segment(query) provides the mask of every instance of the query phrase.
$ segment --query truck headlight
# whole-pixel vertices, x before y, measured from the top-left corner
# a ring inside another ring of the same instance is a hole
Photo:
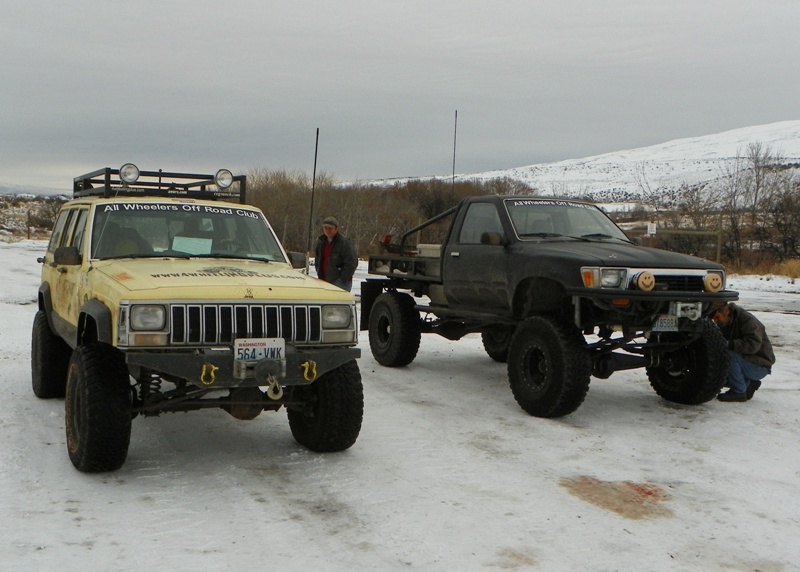
[[[351,314],[350,307],[343,305],[327,305],[322,307],[322,327],[326,329],[338,329],[350,327]]]
[[[130,322],[132,330],[139,330],[156,331],[163,330],[165,326],[165,320],[166,314],[164,306],[158,305],[136,305],[131,307],[130,314]]]
[[[626,283],[628,270],[623,268],[611,268],[583,267],[581,270],[584,286],[588,288],[624,288]]]

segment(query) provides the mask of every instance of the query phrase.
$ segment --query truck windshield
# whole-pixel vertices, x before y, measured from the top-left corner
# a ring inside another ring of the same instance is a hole
[[[273,232],[259,211],[230,206],[189,203],[185,204],[132,201],[98,204],[95,211],[91,240],[91,258],[150,257],[203,257],[242,258],[286,262],[285,257]]]
[[[505,204],[516,233],[520,239],[575,239],[591,241],[614,240],[630,242],[626,235],[596,206],[584,203],[561,200],[535,199],[508,199]]]

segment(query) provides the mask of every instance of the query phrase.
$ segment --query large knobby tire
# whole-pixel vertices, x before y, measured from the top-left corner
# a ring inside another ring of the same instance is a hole
[[[98,343],[78,346],[74,351],[68,367],[66,394],[66,428],[67,444],[70,460],[78,470],[86,472],[112,471],[121,467],[126,460],[131,434],[131,390],[129,374],[122,353],[110,346]]]
[[[577,328],[563,321],[538,316],[529,318],[520,323],[512,337],[508,353],[508,377],[514,397],[523,410],[534,416],[549,418],[564,416],[575,411],[582,403],[588,390],[591,372],[591,361],[585,340]]]
[[[417,354],[421,339],[420,316],[418,311],[414,309],[414,300],[409,294],[394,292],[384,292],[375,301],[370,311],[369,326],[369,341],[372,354],[376,361],[382,365],[390,367],[399,367],[407,365],[413,361]]]
[[[65,396],[67,379],[67,373],[71,353],[71,349],[66,342],[53,333],[49,326],[46,314],[42,311],[38,311],[35,316],[32,329],[31,357],[32,388],[35,395],[40,398],[60,398]]]
[[[359,368],[355,359],[325,374],[309,385],[295,388],[292,397],[307,403],[308,407],[300,409],[288,408],[287,413],[291,432],[297,442],[313,451],[320,452],[334,452],[346,450],[354,444],[360,432],[364,410],[363,388]]]
[[[703,319],[702,336],[686,347],[661,357],[659,366],[645,368],[651,385],[658,395],[671,402],[690,405],[705,403],[716,397],[727,380],[728,368],[727,342],[718,327],[710,319]]]
[[[514,332],[513,326],[495,326],[481,332],[482,341],[484,349],[489,357],[498,362],[503,363],[507,363],[509,345]]]

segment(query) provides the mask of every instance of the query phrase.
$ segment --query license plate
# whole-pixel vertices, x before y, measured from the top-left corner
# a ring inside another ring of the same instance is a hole
[[[264,359],[283,360],[285,357],[285,340],[282,338],[243,338],[234,340],[234,359],[238,361],[256,361]]]
[[[664,331],[671,332],[678,331],[678,317],[670,315],[662,315],[657,317],[652,326],[652,331]]]

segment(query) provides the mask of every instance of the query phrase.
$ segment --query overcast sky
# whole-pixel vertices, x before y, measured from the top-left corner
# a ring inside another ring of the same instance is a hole
[[[587,156],[764,123],[800,118],[800,0],[582,0],[406,1],[135,0],[114,3],[107,0],[1,0],[0,9],[0,184],[70,189],[74,175],[131,161],[144,170],[213,172],[222,166],[243,174],[253,169],[313,171],[315,130],[320,129],[318,169],[342,181],[452,173],[455,115],[458,110],[456,173],[473,173]]]

